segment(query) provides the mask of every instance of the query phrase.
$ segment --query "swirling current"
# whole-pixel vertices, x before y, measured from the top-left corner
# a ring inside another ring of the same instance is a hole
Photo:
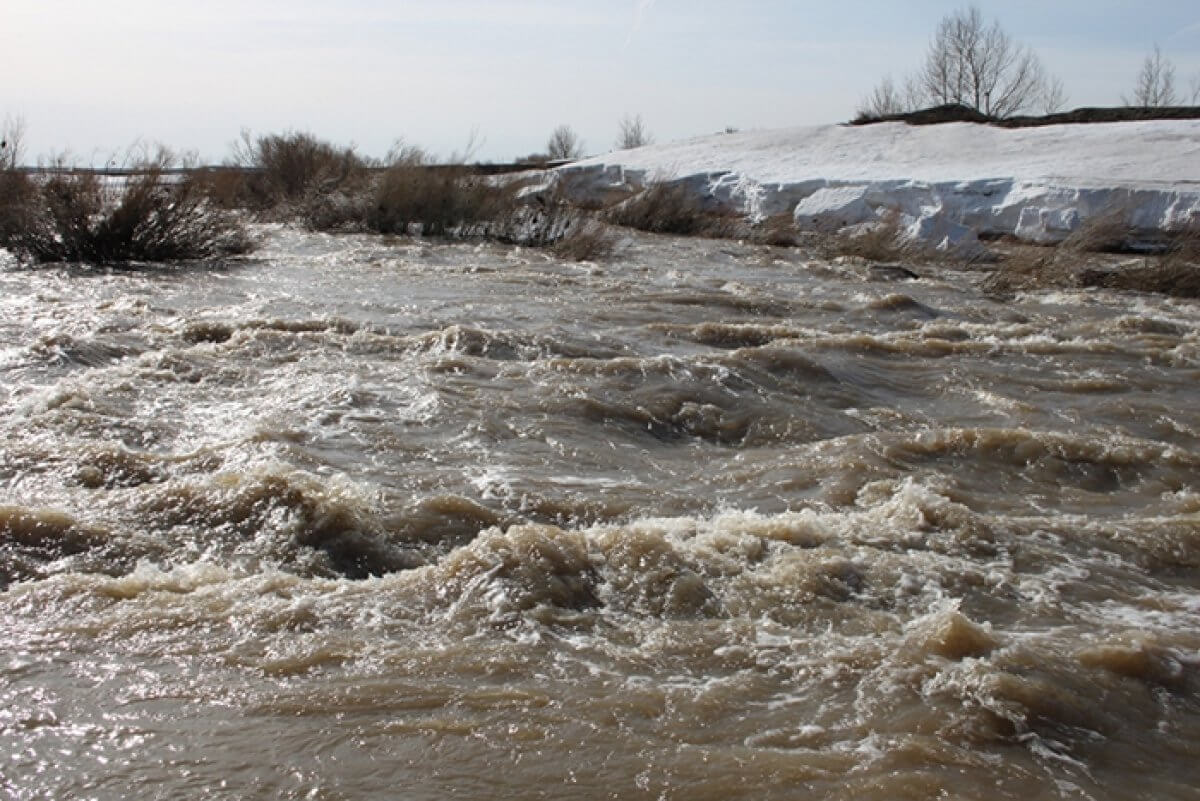
[[[1105,290],[1032,292],[998,300],[980,291],[980,272],[942,268],[884,269],[744,243],[630,236],[605,263],[564,263],[537,249],[349,236],[329,237],[266,226],[264,249],[253,260],[192,268],[0,270],[0,622],[0,795],[14,799],[442,799],[1200,799],[1200,316],[1196,302]]]

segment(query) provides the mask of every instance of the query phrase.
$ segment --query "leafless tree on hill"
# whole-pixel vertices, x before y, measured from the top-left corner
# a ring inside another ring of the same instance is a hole
[[[902,87],[898,87],[890,75],[879,83],[870,95],[861,102],[857,112],[859,117],[881,117],[903,113],[916,109],[923,104],[922,90],[911,75]]]
[[[583,146],[577,135],[569,125],[560,125],[552,133],[546,145],[547,156],[553,160],[567,160],[580,158],[583,153]]]
[[[969,6],[942,19],[929,46],[923,66],[906,81],[903,92],[898,90],[890,78],[885,79],[867,99],[860,111],[875,112],[880,109],[914,110],[922,106],[962,104],[994,117],[1008,117],[1038,108],[1055,110],[1065,104],[1066,97],[1060,81],[1048,75],[1039,58],[1031,49],[1018,43],[994,21],[987,25],[978,6]]]
[[[620,122],[618,136],[616,142],[616,147],[621,150],[639,148],[653,143],[653,137],[646,128],[642,118],[640,114],[635,116],[626,115]]]
[[[1131,97],[1122,96],[1122,101],[1125,105],[1149,108],[1172,106],[1179,102],[1175,87],[1175,65],[1162,54],[1160,47],[1156,44],[1152,53],[1146,56],[1138,76],[1134,91]]]
[[[1018,44],[995,22],[987,25],[978,7],[972,6],[949,15],[941,21],[927,54],[925,65],[920,74],[924,91],[934,104],[960,103],[995,117],[1012,116],[1034,105],[1046,94],[1047,76],[1039,58],[1029,48]]]
[[[1047,114],[1053,114],[1061,111],[1067,106],[1068,96],[1065,91],[1062,80],[1057,77],[1048,77],[1044,86],[1040,104],[1042,113]]]

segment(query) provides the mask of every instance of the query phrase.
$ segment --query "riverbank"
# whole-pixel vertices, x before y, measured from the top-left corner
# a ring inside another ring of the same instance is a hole
[[[867,126],[823,126],[719,134],[603,155],[559,168],[556,173],[578,202],[597,202],[635,192],[655,181],[683,185],[711,210],[741,213],[759,221],[788,214],[799,232],[850,232],[890,219],[901,225],[905,239],[945,251],[977,249],[978,241],[1006,237],[1037,244],[1059,244],[1098,216],[1119,217],[1133,233],[1149,241],[1200,224],[1200,120],[1160,120],[1135,122],[1052,125],[1014,129],[969,123],[917,126],[894,121]]]

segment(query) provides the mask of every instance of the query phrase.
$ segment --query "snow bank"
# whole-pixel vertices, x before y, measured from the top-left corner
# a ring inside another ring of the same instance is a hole
[[[1042,244],[1061,241],[1090,217],[1121,210],[1135,228],[1148,234],[1200,222],[1200,120],[1065,125],[1012,129],[965,123],[925,126],[890,123],[859,127],[829,126],[723,134],[609,154],[559,168],[573,193],[592,199],[636,189],[651,180],[683,181],[711,206],[737,210],[757,219],[784,213],[792,214],[799,229],[830,232],[873,223],[887,217],[898,219],[910,237],[945,248],[972,246],[978,236],[1012,235]]]

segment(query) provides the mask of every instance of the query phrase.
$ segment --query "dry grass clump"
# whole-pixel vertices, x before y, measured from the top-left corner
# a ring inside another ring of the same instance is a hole
[[[169,174],[176,161],[170,153],[161,149],[158,153],[133,164],[134,173],[120,185],[107,183],[91,172],[60,172],[40,181],[8,170],[0,180],[6,184],[0,216],[0,244],[23,260],[35,262],[80,262],[103,265],[200,259],[248,252],[253,244],[238,218],[210,203],[200,184],[189,175]]]
[[[1155,293],[1177,297],[1200,298],[1200,264],[1179,262],[1160,257],[1156,259],[1146,259],[1141,265],[1112,270],[1097,269],[1081,271],[1080,282],[1083,286]]]
[[[1114,208],[1088,218],[1058,246],[1064,250],[1082,253],[1128,253],[1134,251],[1136,244],[1135,230],[1129,221],[1129,213],[1124,208]]]
[[[933,254],[905,238],[899,214],[889,214],[876,223],[860,226],[853,230],[843,230],[825,237],[821,241],[822,256],[827,259],[850,256],[878,262],[928,260]]]
[[[1162,294],[1178,297],[1200,297],[1200,230],[1192,229],[1169,233],[1165,251],[1132,260],[1121,260],[1112,255],[1080,251],[1064,245],[1049,247],[1011,244],[1003,248],[1003,255],[996,270],[982,282],[984,290],[993,296],[1007,297],[1016,292],[1052,288],[1074,288],[1091,287]]]
[[[754,227],[751,233],[751,238],[755,243],[778,247],[798,247],[801,241],[800,235],[796,228],[792,213],[784,213],[769,217]]]
[[[983,280],[982,287],[986,293],[994,297],[1008,297],[1017,292],[1043,288],[1077,286],[1076,274],[1079,263],[1078,257],[1057,248],[1033,245],[1012,244],[1002,248],[996,269]]]
[[[567,230],[551,247],[551,251],[559,258],[572,261],[597,261],[609,257],[616,246],[616,237],[609,228],[597,220],[577,218],[573,224],[569,224]]]
[[[737,219],[734,215],[718,213],[707,210],[689,189],[684,184],[659,181],[653,183],[643,191],[609,209],[605,216],[613,224],[653,233],[720,238],[729,236],[736,231]]]
[[[1128,265],[1118,269],[1085,269],[1078,274],[1081,285],[1164,294],[1176,297],[1200,298],[1200,229],[1193,228],[1171,233],[1166,251],[1160,255],[1145,258],[1140,264]]]

